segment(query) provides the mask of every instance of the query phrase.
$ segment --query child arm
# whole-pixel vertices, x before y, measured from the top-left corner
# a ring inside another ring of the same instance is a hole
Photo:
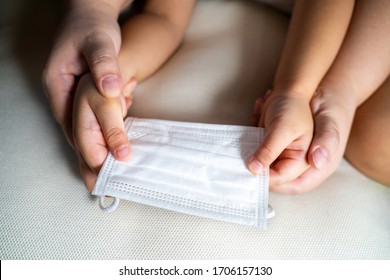
[[[354,6],[354,0],[344,1],[317,1],[297,0],[295,5],[285,45],[275,78],[272,93],[266,98],[258,125],[266,127],[266,134],[263,142],[257,150],[247,166],[253,173],[257,173],[272,164],[270,186],[272,190],[286,193],[306,191],[298,189],[285,189],[281,187],[284,183],[294,180],[309,167],[306,156],[312,139],[313,129],[313,122],[309,103],[318,85],[332,63],[341,45],[348,27]]]
[[[158,69],[173,53],[182,41],[185,32],[190,19],[195,0],[163,0],[152,0],[147,2],[142,13],[137,15],[132,18],[122,26],[122,39],[123,37],[122,49],[119,55],[120,66],[124,76],[128,79],[134,78],[138,81],[145,79]]]

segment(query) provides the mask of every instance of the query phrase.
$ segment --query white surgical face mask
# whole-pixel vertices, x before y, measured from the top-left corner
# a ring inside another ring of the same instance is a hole
[[[262,228],[266,228],[266,220],[274,214],[268,208],[268,170],[258,176],[253,175],[246,167],[246,163],[257,148],[263,137],[263,132],[262,128],[225,125],[190,123],[147,119],[128,118],[125,122],[126,131],[132,146],[132,152],[131,159],[127,162],[116,161],[111,154],[107,157],[100,172],[92,194],[100,197],[100,207],[105,211],[109,212],[115,210],[121,199],[137,202],[189,214]],[[104,206],[104,196],[110,196],[114,198],[114,202],[108,207]]]

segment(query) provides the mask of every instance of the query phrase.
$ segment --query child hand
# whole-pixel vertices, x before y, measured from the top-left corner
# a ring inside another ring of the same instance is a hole
[[[310,146],[313,135],[313,120],[309,101],[302,97],[293,95],[286,92],[268,92],[264,100],[257,100],[257,105],[255,109],[260,117],[258,121],[258,125],[265,128],[265,135],[264,140],[249,162],[248,167],[252,173],[257,174],[270,165],[270,190],[285,193],[295,193],[302,192],[302,189],[284,188],[285,184],[295,180],[299,180],[299,176],[307,170],[310,166],[307,157],[307,153]]]
[[[313,97],[311,101],[311,108],[315,124],[314,136],[308,151],[308,157],[311,167],[302,173],[297,180],[287,182],[278,188],[286,189],[299,190],[303,192],[309,191],[317,187],[335,171],[343,157],[349,134],[352,124],[356,107],[356,103],[351,95],[342,94],[328,90],[318,89]]]
[[[128,160],[130,156],[130,144],[124,129],[123,119],[127,112],[127,108],[131,105],[131,100],[125,100],[125,96],[121,95],[115,98],[108,98],[99,94],[94,84],[90,74],[85,74],[80,80],[76,91],[73,109],[73,137],[76,151],[79,157],[81,174],[88,190],[91,192],[95,184],[98,173],[109,151],[119,160],[124,161]]]

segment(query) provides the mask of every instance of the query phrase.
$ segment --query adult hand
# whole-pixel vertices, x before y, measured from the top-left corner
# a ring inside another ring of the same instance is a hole
[[[307,159],[311,166],[294,179],[276,184],[270,185],[271,190],[286,193],[300,193],[307,192],[316,188],[334,172],[338,166],[344,154],[345,149],[353,119],[355,110],[354,103],[349,99],[348,95],[336,94],[322,89],[318,89],[311,101],[311,108],[314,120],[314,135],[307,155]],[[292,172],[296,172],[293,170],[301,170],[298,164],[290,165]]]
[[[103,2],[92,6],[86,2],[70,8],[69,12],[65,20],[61,31],[54,45],[42,77],[47,96],[55,118],[61,126],[70,144],[74,147],[72,138],[71,117],[74,91],[77,85],[78,78],[87,71],[91,71],[96,87],[102,95],[109,97],[113,97],[117,96],[121,93],[122,85],[121,75],[117,59],[117,55],[119,51],[121,43],[120,29],[117,20],[119,11]]]

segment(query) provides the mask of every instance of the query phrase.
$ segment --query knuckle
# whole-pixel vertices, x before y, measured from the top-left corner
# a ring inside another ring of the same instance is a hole
[[[110,45],[107,41],[107,39],[99,34],[92,34],[86,38],[85,44],[85,48],[86,54],[89,54],[90,59],[90,63],[95,64],[105,63],[112,60],[112,52],[108,45]]]
[[[331,146],[328,148],[336,146],[340,143],[340,133],[338,129],[334,126],[332,126],[334,125],[322,128],[321,128],[317,130],[318,136],[320,137],[327,143],[326,146]]]
[[[266,145],[263,145],[257,154],[256,157],[261,163],[269,164],[273,162],[277,157],[279,155],[276,155],[274,151],[269,146],[265,144]]]
[[[125,135],[123,129],[116,127],[110,129],[106,132],[106,136],[105,136],[107,143],[110,147],[113,147],[121,144],[125,138],[124,139]]]
[[[99,53],[92,54],[90,63],[91,68],[98,67],[110,68],[114,61],[114,58],[110,55],[105,54],[98,52]]]
[[[99,67],[107,67],[111,65],[115,62],[115,56],[111,47],[111,43],[108,42],[106,37],[101,35],[100,33],[95,33],[86,37],[85,49],[86,55],[90,68]]]

